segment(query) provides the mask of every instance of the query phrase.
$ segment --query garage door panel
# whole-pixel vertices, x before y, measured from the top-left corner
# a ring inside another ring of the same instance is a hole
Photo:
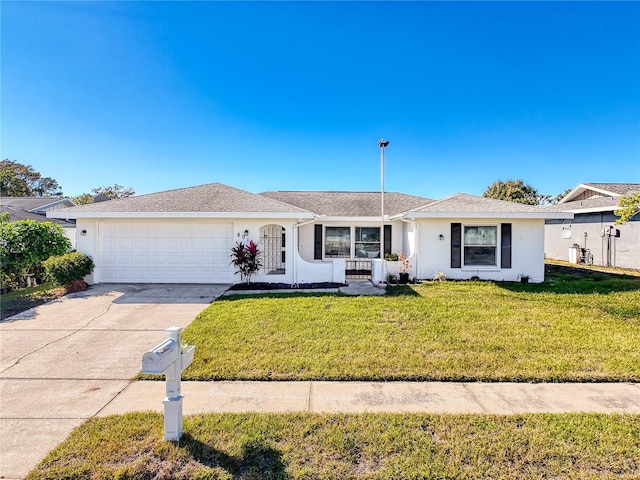
[[[99,263],[95,264],[98,272],[98,281],[105,282],[204,283],[229,283],[233,281],[233,271],[230,265],[230,249],[233,244],[232,224],[183,223],[185,222],[129,222],[113,223],[101,223],[99,233]]]

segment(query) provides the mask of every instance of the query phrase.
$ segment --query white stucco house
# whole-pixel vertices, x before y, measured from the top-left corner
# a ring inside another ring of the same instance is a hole
[[[232,247],[239,241],[255,241],[262,252],[262,268],[251,281],[296,284],[322,282],[343,283],[354,277],[386,280],[385,263],[380,260],[381,253],[405,253],[409,258],[410,276],[429,280],[438,271],[453,279],[476,278],[516,282],[524,274],[533,282],[544,281],[544,222],[548,219],[570,219],[574,214],[462,194],[458,194],[438,201],[401,193],[386,192],[382,249],[380,243],[381,219],[381,192],[322,192],[278,191],[256,194],[218,183],[204,185],[75,207],[46,214],[54,218],[75,218],[77,227],[77,249],[91,256],[96,266],[90,281],[94,283],[239,283],[240,279],[230,264]]]

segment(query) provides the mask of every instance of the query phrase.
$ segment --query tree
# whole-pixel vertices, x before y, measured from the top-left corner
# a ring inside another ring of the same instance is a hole
[[[13,160],[5,159],[0,162],[0,191],[2,196],[15,197],[47,197],[52,196],[59,197],[63,195],[61,188],[57,181],[50,177],[44,177],[30,165],[24,165]]]
[[[101,194],[113,199],[126,198],[135,195],[135,191],[130,187],[125,187],[119,184],[115,184],[112,186],[110,186],[95,188],[92,191],[93,196]]]
[[[77,205],[82,205],[89,204],[93,203],[93,196],[88,193],[84,193],[80,195],[72,198],[71,200]]]
[[[490,185],[483,193],[484,197],[531,205],[540,205],[550,203],[550,196],[539,194],[537,190],[520,179],[517,180],[508,180],[505,182],[499,180]]]
[[[61,255],[71,248],[71,243],[64,233],[62,227],[51,222],[38,222],[34,220],[20,220],[20,221],[0,223],[0,261],[4,275],[12,282],[19,282],[22,275],[30,272],[34,272],[41,262],[55,255]]]
[[[553,202],[555,204],[559,203],[562,199],[568,195],[573,189],[572,188],[568,188],[562,192],[554,197]]]
[[[91,193],[84,193],[78,196],[72,198],[72,201],[78,205],[90,204],[94,202],[94,198],[98,195],[103,195],[112,199],[126,198],[135,195],[135,191],[130,187],[125,187],[119,184],[115,184],[111,186],[100,187],[92,189]]]
[[[615,221],[616,225],[627,223],[633,217],[640,212],[640,191],[624,196],[620,197],[618,204],[619,208],[613,213],[620,218]]]

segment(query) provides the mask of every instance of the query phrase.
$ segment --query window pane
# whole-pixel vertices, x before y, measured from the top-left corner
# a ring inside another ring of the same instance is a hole
[[[488,245],[495,246],[497,237],[497,227],[493,226],[473,226],[464,228],[464,245],[481,246]]]
[[[326,227],[325,236],[325,257],[333,257],[350,258],[350,248],[351,244],[350,235],[350,227]]]
[[[464,262],[465,266],[496,266],[496,247],[471,247],[465,246],[464,251]]]
[[[380,258],[380,227],[356,227],[355,257],[360,258]]]
[[[379,227],[356,227],[356,241],[358,242],[362,241],[363,242],[379,242],[380,238],[380,231]]]

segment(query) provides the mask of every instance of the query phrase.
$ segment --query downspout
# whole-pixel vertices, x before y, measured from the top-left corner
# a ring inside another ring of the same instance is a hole
[[[402,216],[400,219],[402,222],[412,224],[415,228],[413,233],[414,237],[415,259],[415,276],[418,277],[419,269],[419,234],[418,236],[419,228],[419,223],[414,220],[408,220]]]
[[[319,216],[315,215],[313,219],[298,223],[293,225],[293,242],[292,242],[294,250],[293,272],[293,286],[298,286],[297,271],[298,263],[295,255],[299,256],[298,235],[299,235],[298,231],[299,227],[307,225],[315,222],[319,220]]]

